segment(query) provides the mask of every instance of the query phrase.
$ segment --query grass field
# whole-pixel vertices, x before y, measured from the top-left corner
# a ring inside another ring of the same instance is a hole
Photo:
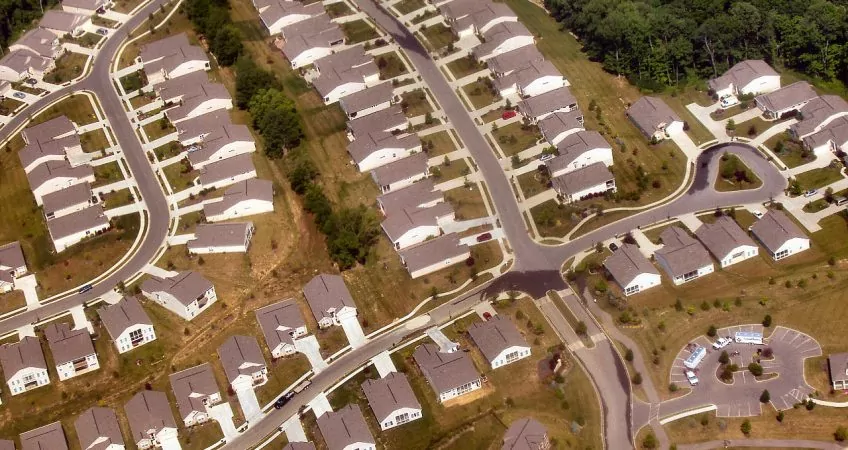
[[[456,147],[449,135],[449,131],[442,131],[422,137],[422,142],[427,143],[427,153],[429,157],[433,157],[443,155],[455,151]]]
[[[451,29],[442,23],[438,23],[438,24],[430,26],[423,30],[421,32],[429,44],[431,51],[438,52],[445,48],[456,41],[456,38]]]
[[[113,191],[102,195],[103,205],[105,209],[115,208],[133,203],[133,197],[128,187],[117,191]]]
[[[407,73],[408,71],[402,60],[396,52],[389,53],[378,56],[376,62],[380,72],[380,80],[388,80]]]
[[[480,63],[472,56],[464,57],[447,64],[447,67],[456,80],[477,72],[485,68],[485,65]]]
[[[469,175],[471,170],[465,160],[460,159],[452,161],[448,164],[444,162],[436,166],[431,167],[431,172],[436,179],[437,184],[462,176]]]
[[[835,165],[835,166],[816,169],[811,170],[797,175],[796,178],[798,182],[803,190],[816,189],[824,187],[843,178],[841,165]]]
[[[445,192],[445,199],[451,203],[454,207],[455,211],[456,220],[466,220],[484,217],[488,216],[485,206],[482,194],[479,192],[476,184],[472,184],[470,189],[463,186]]]
[[[350,22],[346,22],[340,25],[346,38],[346,44],[350,45],[371,40],[380,36],[377,32],[369,23],[364,20],[358,20]]]
[[[99,128],[80,135],[80,140],[82,148],[84,152],[92,152],[101,151],[110,146],[107,139],[105,129]]]
[[[414,117],[434,112],[427,98],[427,95],[423,89],[415,89],[417,90],[410,91],[401,95],[401,106],[408,117]]]
[[[406,15],[422,8],[426,6],[425,0],[403,0],[394,6],[397,11],[402,15]]]
[[[118,160],[93,167],[95,178],[95,182],[91,185],[94,187],[110,184],[124,179],[123,175],[120,169]]]
[[[762,182],[757,175],[746,166],[742,160],[735,155],[731,154],[726,154],[721,157],[719,165],[719,175],[715,182],[715,189],[720,192],[735,191],[751,189],[756,189],[762,186]]]
[[[474,110],[480,109],[489,105],[497,101],[499,97],[496,91],[491,88],[491,80],[486,79],[480,80],[479,79],[462,87],[463,90],[470,100]],[[489,80],[489,84],[485,82]]]
[[[562,237],[580,222],[581,218],[576,209],[570,206],[557,203],[556,200],[550,200],[532,208],[530,212],[539,232],[542,237]]]
[[[425,21],[440,14],[435,10],[426,10],[423,12],[418,14],[411,20],[412,24],[417,24]]]
[[[11,116],[14,111],[24,103],[22,102],[10,97],[4,97],[0,102],[0,114],[4,115]]]
[[[792,168],[811,162],[816,158],[813,153],[806,150],[800,142],[794,140],[786,133],[780,133],[768,139],[764,144],[768,148],[774,152],[787,167]]]
[[[44,76],[44,81],[54,84],[61,84],[71,80],[81,75],[86,60],[89,56],[78,53],[71,52],[67,52],[56,60],[56,69],[52,71]]]
[[[194,185],[194,180],[199,176],[199,172],[195,170],[189,170],[187,162],[180,162],[164,167],[162,170],[170,185],[173,192],[178,192]]]
[[[537,141],[543,137],[536,126],[526,126],[520,122],[515,122],[499,128],[491,132],[502,152],[506,157],[510,157],[530,148],[536,145]]]
[[[176,131],[176,128],[165,118],[149,123],[143,127],[144,131],[147,136],[149,143]]]
[[[334,18],[341,17],[352,14],[353,12],[347,4],[343,2],[337,2],[326,6],[326,10],[329,17]]]
[[[550,189],[547,184],[542,182],[545,179],[541,176],[539,171],[530,171],[517,177],[517,181],[526,199]]]
[[[33,118],[29,126],[42,123],[62,115],[66,116],[78,126],[89,124],[96,121],[96,116],[89,97],[85,95],[75,95],[73,94],[62,101],[51,106]]]

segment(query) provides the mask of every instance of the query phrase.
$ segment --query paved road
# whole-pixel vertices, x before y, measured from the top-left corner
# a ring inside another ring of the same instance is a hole
[[[0,141],[4,140],[32,115],[57,100],[74,92],[86,90],[94,92],[98,98],[120,146],[133,176],[137,181],[141,195],[147,206],[147,232],[136,252],[126,263],[107,278],[97,283],[92,290],[84,294],[74,294],[42,306],[35,310],[19,314],[0,321],[0,336],[23,326],[62,313],[73,307],[94,299],[114,288],[118,283],[139,272],[148,263],[165,240],[169,224],[169,212],[166,198],[130,123],[109,75],[111,62],[127,34],[147,19],[149,15],[157,10],[167,0],[154,0],[113,33],[96,56],[88,76],[77,83],[54,92],[40,99],[10,120],[0,131]]]
[[[804,449],[821,449],[834,450],[843,449],[844,447],[833,442],[829,442],[806,440],[788,440],[766,439],[746,439],[744,440],[731,440],[725,441],[717,440],[695,444],[678,445],[679,450],[701,450],[748,447],[761,448],[781,448]]]

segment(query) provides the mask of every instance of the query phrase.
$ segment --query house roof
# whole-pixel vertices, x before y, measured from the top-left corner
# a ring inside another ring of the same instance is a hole
[[[138,325],[144,325],[153,326],[152,322],[148,315],[142,307],[139,301],[134,297],[124,297],[115,304],[106,306],[98,309],[98,313],[103,323],[113,340],[118,339],[121,334],[129,328]]]
[[[40,28],[34,28],[21,36],[15,43],[10,46],[20,46],[30,49],[40,56],[47,58],[52,58],[55,54],[56,50],[60,47],[57,36],[50,31]]]
[[[166,428],[171,428],[176,429],[177,427],[167,396],[164,392],[158,391],[143,390],[134,395],[125,405],[125,414],[130,427],[134,442],[138,442],[142,440],[149,439],[149,432],[152,430],[154,434],[158,433]]]
[[[381,226],[384,231],[393,242],[397,241],[402,235],[420,226],[437,226],[439,219],[455,213],[454,208],[449,202],[439,202],[436,205],[424,208],[413,207],[404,209],[400,211],[389,212],[386,219],[382,221]]]
[[[73,168],[67,161],[54,161],[47,161],[37,166],[27,173],[27,177],[31,190],[35,190],[51,179],[62,177],[66,177],[79,180],[91,177],[94,175],[93,169],[88,165],[81,165]]]
[[[202,399],[220,392],[210,365],[208,362],[200,365],[174,373],[169,376],[170,383],[172,388],[181,417],[185,418],[194,412],[206,412],[206,408]]]
[[[547,440],[547,430],[543,425],[534,419],[529,417],[515,420],[510,425],[504,436],[502,450],[540,450],[547,447],[544,446]]]
[[[317,423],[322,436],[327,446],[328,450],[344,450],[350,445],[358,443],[368,443],[373,445],[377,444],[368,427],[364,417],[358,405],[349,405],[339,410],[326,412],[317,419]]]
[[[414,148],[420,145],[420,138],[415,134],[410,134],[399,136],[383,131],[375,131],[357,137],[354,141],[349,144],[347,149],[356,164],[360,163],[366,158],[371,155],[376,151],[388,148],[397,148],[407,150]]]
[[[567,112],[557,112],[550,115],[538,123],[540,130],[549,141],[562,133],[572,130],[583,130],[583,114],[579,109]]]
[[[532,61],[524,66],[513,71],[509,74],[496,79],[494,82],[496,88],[500,90],[511,86],[514,84],[523,89],[533,82],[541,78],[549,76],[562,77],[562,75],[554,65],[549,60],[541,60],[539,61]]]
[[[394,96],[393,91],[392,83],[388,82],[384,82],[379,84],[351,94],[340,99],[340,105],[345,112],[349,115],[383,103],[390,102]]]
[[[82,358],[95,353],[94,347],[88,331],[84,328],[73,331],[68,323],[52,323],[43,330],[56,365],[64,364]]]
[[[90,20],[89,17],[83,15],[75,14],[55,9],[45,11],[43,16],[39,24],[40,27],[48,29],[60,31],[68,33],[72,33],[79,27]]]
[[[524,67],[533,62],[544,60],[544,56],[538,50],[535,46],[524,46],[517,49],[497,55],[487,60],[486,63],[489,69],[496,74],[503,73],[507,73]]]
[[[189,45],[174,49],[172,53],[156,61],[145,63],[144,70],[148,77],[159,72],[164,72],[169,73],[184,63],[190,61],[203,61],[208,64],[209,60],[205,52],[201,47]]]
[[[246,142],[251,144],[255,144],[255,140],[246,125],[227,124],[216,129],[204,137],[199,149],[188,153],[187,158],[192,165],[195,165],[210,161],[214,154],[227,145],[239,142]]]
[[[140,47],[139,55],[143,62],[147,62],[173,54],[174,51],[182,47],[190,46],[187,34],[183,32],[178,34],[169,36],[162,39],[145,44]]]
[[[365,116],[348,121],[348,129],[354,136],[357,139],[370,133],[396,129],[406,129],[409,122],[400,105],[395,104],[387,108]]]
[[[425,343],[417,347],[412,356],[435,391],[439,393],[448,391],[479,379],[480,375],[467,353],[460,351],[449,353],[439,352],[439,347],[431,343]]]
[[[345,307],[356,308],[354,301],[342,277],[338,275],[326,274],[321,274],[312,278],[303,288],[303,292],[316,320],[320,321],[326,314],[331,309],[339,310]]]
[[[682,122],[679,116],[662,100],[656,97],[645,96],[640,98],[627,109],[626,113],[643,134],[650,137],[662,127],[664,127],[673,122]]]
[[[581,131],[570,134],[560,141],[556,147],[559,155],[545,163],[548,167],[551,173],[561,170],[565,168],[574,161],[587,152],[596,149],[611,149],[611,145],[606,140],[599,132],[592,130],[587,131]]]
[[[736,64],[719,77],[708,81],[708,86],[715,91],[726,89],[732,84],[738,88],[742,88],[761,76],[778,76],[777,72],[763,60],[746,60]]]
[[[231,124],[231,120],[228,111],[217,110],[179,122],[175,124],[180,140],[196,139],[203,135],[210,134],[220,127]]]
[[[154,90],[163,100],[170,99],[181,96],[194,94],[204,85],[211,84],[208,76],[205,71],[196,71],[178,77],[169,79],[155,85]]]
[[[45,72],[53,63],[52,59],[38,55],[34,55],[29,52],[22,50],[15,50],[0,58],[0,66],[6,67],[18,74],[22,73],[30,69],[39,72]]]
[[[283,53],[290,62],[305,52],[312,49],[319,48],[328,48],[335,43],[340,43],[344,41],[345,37],[343,32],[335,23],[334,26],[317,32],[306,35],[299,35],[285,41],[285,44],[282,50]]]
[[[465,17],[458,19],[457,24],[458,29],[465,29],[473,25],[477,31],[495,20],[501,18],[513,18],[513,20],[518,20],[515,14],[505,3],[496,3],[488,2],[479,2],[479,7]]]
[[[659,273],[650,261],[642,255],[637,246],[632,244],[623,244],[610,256],[604,260],[603,265],[620,285],[627,286],[638,276],[645,273],[659,275]]]
[[[26,336],[17,343],[3,344],[0,348],[0,365],[2,365],[4,375],[7,382],[19,371],[26,368],[34,368],[47,370],[47,366],[39,339],[34,337]]]
[[[277,0],[269,3],[259,14],[260,19],[267,27],[288,16],[297,15],[307,16],[311,17],[324,14],[325,10],[323,4],[319,2],[312,3],[307,5],[300,2],[281,0]]]
[[[551,181],[557,190],[568,195],[572,195],[594,186],[604,183],[610,180],[614,180],[614,176],[603,163],[599,162],[590,165],[556,177]]]
[[[251,154],[247,153],[238,155],[219,161],[213,162],[203,166],[200,171],[200,182],[204,185],[210,185],[223,180],[245,174],[255,170],[253,163]]]
[[[811,100],[818,96],[810,84],[805,81],[799,81],[772,92],[755,97],[757,102],[762,108],[768,111],[777,112]]]
[[[82,449],[91,450],[105,450],[112,445],[123,447],[125,445],[116,413],[113,409],[101,407],[92,407],[81,414],[74,423],[74,426]]]
[[[46,142],[54,139],[60,136],[76,133],[77,129],[71,120],[65,114],[35,125],[25,128],[21,133],[26,143],[39,142]]]
[[[428,170],[428,158],[426,153],[419,152],[410,156],[379,167],[372,171],[372,175],[376,183],[380,186],[384,186],[410,178],[416,175],[427,174]]]
[[[199,273],[191,271],[183,271],[172,277],[168,278],[160,278],[155,276],[151,276],[141,284],[142,291],[149,293],[154,293],[160,291],[165,292],[173,296],[184,305],[189,305],[204,294],[209,290],[214,288],[213,284]]]
[[[293,23],[286,26],[281,29],[282,36],[287,40],[293,39],[294,37],[301,36],[307,36],[322,32],[327,30],[340,28],[331,19],[327,14],[321,14],[309,18],[305,20]]]
[[[188,241],[187,246],[188,250],[212,247],[241,246],[245,244],[248,235],[254,228],[253,222],[240,222],[236,223],[217,223],[201,224],[197,225],[194,239]]]
[[[557,89],[523,100],[517,104],[517,108],[524,114],[531,117],[538,117],[568,106],[578,102],[567,87],[562,87]]]
[[[81,146],[80,137],[75,134],[52,140],[33,142],[28,144],[18,152],[18,155],[23,167],[26,168],[41,158],[53,156],[58,157],[65,158],[67,153],[67,149]]]
[[[824,122],[835,115],[848,114],[848,102],[841,97],[836,95],[823,95],[812,100],[800,109],[801,120],[797,123],[790,126],[790,129],[794,132],[796,136],[803,137],[815,132],[817,127],[821,126]]]
[[[392,371],[384,377],[379,379],[369,379],[362,383],[362,389],[374,414],[380,423],[391,417],[394,412],[402,408],[421,409],[421,406],[416,397],[405,374]]]
[[[373,57],[366,53],[363,45],[355,45],[348,48],[318,59],[315,61],[314,65],[322,77],[328,72],[333,71],[338,72],[342,72],[355,68],[373,65]]]
[[[65,6],[74,7],[93,11],[107,4],[107,0],[63,0],[62,5]]]
[[[90,202],[93,196],[90,184],[86,182],[72,185],[51,193],[47,194],[42,197],[42,205],[45,216],[65,208]]]
[[[358,45],[320,59],[315,62],[315,66],[319,70],[320,76],[311,82],[322,97],[326,97],[336,88],[346,83],[365,83],[364,78],[378,74],[379,70],[372,57],[365,53],[362,46]]]
[[[228,380],[231,384],[241,375],[249,376],[265,367],[266,364],[261,350],[256,339],[251,336],[235,335],[229,337],[218,349],[218,354]]]
[[[801,238],[806,239],[807,237],[799,227],[781,211],[769,210],[765,215],[752,225],[751,230],[758,239],[773,253],[779,249],[787,241],[794,238]]]
[[[68,446],[63,428],[61,422],[58,421],[20,434],[21,446],[22,450],[67,450]]]
[[[693,238],[685,231],[679,227],[673,226],[666,229],[659,235],[662,240],[663,247],[655,252],[655,255],[662,258],[673,277],[681,276],[685,274],[699,269],[708,265],[712,265],[712,260],[706,248],[699,242]]]
[[[180,105],[169,108],[165,111],[169,120],[177,121],[186,117],[199,106],[204,102],[211,100],[232,100],[229,92],[223,84],[217,83],[208,83],[200,85],[194,90],[183,95]]]
[[[203,208],[205,216],[209,217],[220,214],[232,207],[243,201],[252,200],[257,200],[269,202],[273,202],[273,183],[267,180],[253,179],[248,179],[235,184],[228,188],[225,192],[221,201],[205,203]]]
[[[474,342],[489,362],[494,361],[503,351],[516,346],[529,348],[526,341],[514,323],[507,317],[500,315],[495,315],[490,320],[479,322],[475,322],[468,328],[468,332]]]
[[[15,443],[15,441],[2,439],[1,441],[0,439],[0,450],[16,450]]]
[[[22,248],[18,241],[14,241],[0,246],[0,269],[6,270],[6,268],[13,269],[20,267],[25,267],[26,263]]]
[[[105,227],[109,225],[109,220],[105,213],[102,205],[98,205],[90,206],[79,211],[46,221],[51,238],[55,241],[62,238],[91,229]]]
[[[837,353],[828,355],[828,364],[830,377],[832,382],[839,381],[844,381],[848,380],[848,353]]]
[[[402,189],[396,190],[378,197],[377,200],[387,215],[405,210],[411,208],[418,208],[422,205],[444,200],[442,191],[435,189],[434,181],[430,178],[427,178]]]
[[[830,141],[834,142],[837,146],[841,146],[848,142],[848,117],[843,116],[835,119],[829,123],[817,133],[808,136],[803,139],[804,143],[813,148],[823,145]]]
[[[456,20],[466,16],[486,6],[490,2],[487,0],[452,0],[438,7],[439,13],[449,20]]]
[[[473,54],[479,57],[483,57],[492,53],[496,48],[504,43],[511,38],[520,36],[533,37],[532,33],[523,25],[519,22],[501,22],[488,29],[483,35],[485,42],[478,46],[472,50]]]
[[[449,233],[402,250],[398,252],[402,261],[410,273],[433,266],[446,260],[465,255],[470,257],[470,252],[469,247],[465,244],[460,243],[458,235],[454,233]]]
[[[739,226],[731,217],[723,216],[716,220],[713,224],[705,223],[698,228],[695,232],[696,236],[718,260],[722,260],[735,250],[742,246],[748,246],[757,247],[754,242]]]
[[[288,299],[256,310],[255,314],[262,330],[267,344],[270,349],[274,349],[281,344],[285,344],[294,345],[294,340],[289,331],[306,326],[305,322],[298,305],[294,299]]]
[[[316,449],[315,445],[311,442],[290,442],[281,450],[314,450]]]

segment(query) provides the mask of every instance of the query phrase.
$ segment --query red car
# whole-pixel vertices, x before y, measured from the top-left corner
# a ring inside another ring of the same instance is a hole
[[[488,321],[489,320],[492,318],[491,314],[488,312],[484,312],[483,315],[484,320]]]
[[[476,239],[478,243],[479,242],[484,242],[490,240],[492,237],[491,233],[487,233],[489,232],[478,235]]]
[[[516,116],[517,113],[513,110],[506,110],[508,111],[504,111],[502,115],[502,119],[506,120]]]

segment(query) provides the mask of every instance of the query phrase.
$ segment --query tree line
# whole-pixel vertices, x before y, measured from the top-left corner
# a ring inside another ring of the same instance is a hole
[[[569,30],[577,34],[591,59],[601,62],[610,73],[625,75],[640,87],[657,90],[680,83],[690,77],[711,78],[718,76],[737,62],[747,59],[763,59],[774,65],[780,65],[823,80],[840,80],[844,82],[848,79],[848,25],[846,21],[846,0],[748,0],[545,0],[545,5],[553,17]]]
[[[197,32],[205,37],[209,50],[215,57],[219,65],[227,67],[234,64],[243,52],[243,37],[232,21],[230,14],[228,0],[188,0],[184,6],[187,16],[192,22]]]

